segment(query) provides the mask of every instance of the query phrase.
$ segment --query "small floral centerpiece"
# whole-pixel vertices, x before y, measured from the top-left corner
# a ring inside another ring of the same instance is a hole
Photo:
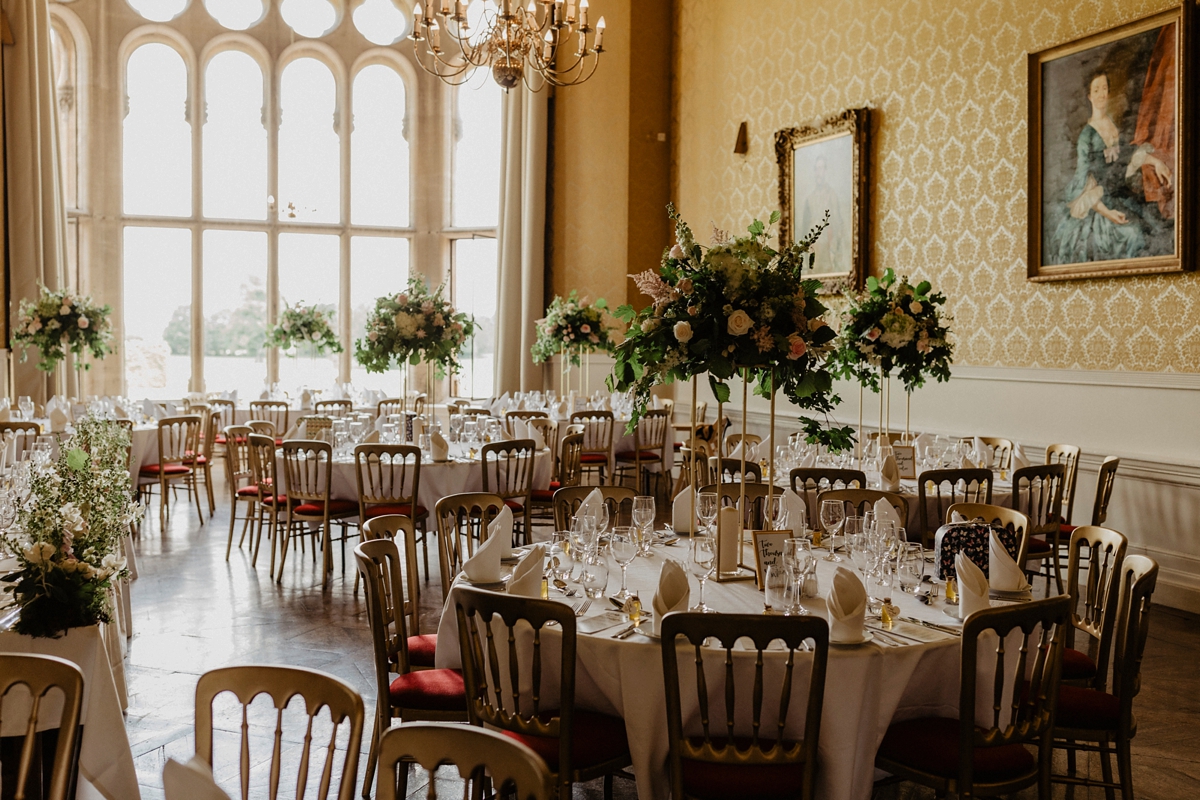
[[[127,574],[121,539],[141,509],[131,498],[130,479],[126,464],[129,436],[117,423],[88,416],[76,423],[75,433],[61,444],[58,460],[43,464],[29,462],[28,496],[7,498],[5,503],[15,503],[15,514],[3,539],[6,549],[16,554],[19,569],[3,578],[21,611],[14,630],[30,636],[56,637],[71,628],[111,621],[110,590],[113,582]]]
[[[112,351],[110,343],[112,335],[109,317],[112,309],[107,305],[97,305],[88,297],[76,295],[67,289],[51,291],[43,286],[36,302],[22,299],[11,337],[13,349],[20,345],[37,348],[41,356],[37,368],[47,372],[53,371],[69,352],[75,354],[77,369],[90,369],[90,365],[83,360],[84,352],[90,352],[93,358],[100,359]],[[22,362],[27,358],[27,353],[23,353]]]
[[[721,402],[729,401],[728,379],[743,370],[760,396],[769,397],[777,390],[800,409],[828,414],[840,400],[832,393],[833,378],[825,363],[837,333],[822,319],[827,310],[817,297],[821,282],[802,276],[813,260],[811,249],[826,224],[816,225],[804,239],[778,251],[767,244],[779,212],[772,213],[768,226],[755,219],[748,228],[748,236],[734,238],[716,229],[710,247],[700,245],[672,205],[667,208],[676,224],[677,243],[664,255],[660,268],[633,276],[637,285],[654,303],[639,312],[623,305],[614,315],[630,324],[625,341],[615,348],[615,364],[609,387],[619,391],[632,390],[634,408],[631,429],[645,410],[653,385],[687,380],[707,372],[714,395]],[[809,441],[844,450],[853,444],[853,428],[837,428],[806,417],[801,420]]]
[[[898,277],[892,269],[887,269],[881,278],[868,277],[864,294],[851,299],[850,306],[843,315],[841,335],[835,360],[839,376],[855,380],[876,392],[880,390],[880,375],[889,376],[896,371],[907,393],[923,385],[928,376],[941,382],[949,380],[954,346],[950,339],[951,332],[947,323],[953,320],[944,308],[947,299],[941,292],[932,292],[928,280],[912,286],[907,277]]]
[[[572,290],[568,297],[555,296],[547,309],[546,316],[535,323],[537,337],[530,351],[535,364],[540,364],[559,354],[565,354],[573,366],[581,366],[580,354],[601,351],[607,352],[612,350],[608,329],[604,320],[604,314],[608,307],[606,301],[602,298],[590,305],[579,299],[577,291]]]
[[[314,356],[327,352],[336,353],[342,352],[343,348],[332,326],[334,312],[322,310],[315,305],[306,305],[299,303],[294,306],[285,306],[276,324],[268,328],[264,347],[277,347],[283,350],[307,350]]]
[[[365,336],[355,341],[355,359],[370,372],[385,372],[393,362],[397,365],[428,363],[436,365],[437,377],[443,377],[447,371],[459,369],[458,358],[467,340],[475,334],[476,324],[470,315],[458,312],[443,296],[445,288],[440,285],[431,293],[422,279],[411,276],[405,293],[377,298],[375,310],[368,317]]]

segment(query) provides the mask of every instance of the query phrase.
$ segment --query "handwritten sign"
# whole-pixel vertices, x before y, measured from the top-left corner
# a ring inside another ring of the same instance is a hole
[[[901,479],[914,479],[917,477],[916,472],[916,455],[914,446],[909,446],[896,445],[892,447]]]
[[[784,549],[784,542],[795,535],[791,530],[767,531],[757,531],[752,531],[757,573],[757,585],[762,588],[766,568],[770,566],[778,566],[782,564]]]

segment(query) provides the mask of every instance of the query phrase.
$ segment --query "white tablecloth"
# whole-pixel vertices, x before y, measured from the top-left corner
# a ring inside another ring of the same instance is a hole
[[[73,629],[59,639],[27,637],[11,631],[0,632],[0,653],[51,655],[63,658],[79,665],[84,677],[84,694],[81,718],[83,728],[79,768],[80,778],[109,800],[134,800],[141,797],[122,712],[124,674],[119,661],[119,644],[114,662],[111,637],[105,636],[101,626]],[[6,701],[4,722],[0,736],[22,735],[28,718],[28,707],[21,708],[20,695],[10,693]],[[57,728],[62,705],[58,693],[52,692],[43,706],[39,724],[40,729]],[[81,786],[80,797],[87,796],[87,787]]]

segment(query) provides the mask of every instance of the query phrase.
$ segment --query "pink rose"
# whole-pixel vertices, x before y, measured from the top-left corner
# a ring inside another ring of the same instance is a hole
[[[403,305],[407,304],[408,298],[406,294],[402,293],[397,295],[396,300],[397,304]]]
[[[373,331],[368,334],[368,339],[373,342],[378,341],[378,332]]]
[[[80,317],[77,324],[80,329],[87,329],[90,324],[88,318],[84,317]]]
[[[685,257],[685,253],[682,247],[677,242],[671,249],[669,255],[672,259],[680,260]]]
[[[582,324],[580,329],[582,333],[587,334],[591,332],[590,324]]]
[[[871,330],[867,331],[864,335],[868,340],[873,341],[877,340],[881,334],[881,330],[877,328],[872,328]]]
[[[806,342],[797,334],[793,333],[788,337],[789,347],[787,358],[790,360],[795,360],[805,355],[807,348]]]
[[[692,279],[686,278],[678,282],[677,287],[676,287],[681,294],[688,295],[692,293],[694,286]]]
[[[434,306],[432,300],[428,300],[423,302],[421,307],[423,312],[427,315],[432,315]]]

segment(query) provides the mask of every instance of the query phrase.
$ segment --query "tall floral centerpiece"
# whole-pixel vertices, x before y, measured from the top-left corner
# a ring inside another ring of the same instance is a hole
[[[328,352],[335,353],[343,352],[343,348],[332,326],[333,312],[323,310],[316,306],[298,303],[294,306],[285,306],[276,324],[267,329],[264,347],[277,347],[284,351],[292,350],[296,353],[306,350],[314,357]]]
[[[572,290],[568,297],[555,296],[547,308],[546,316],[535,323],[536,339],[530,353],[535,364],[543,363],[555,355],[562,356],[564,392],[569,385],[568,366],[580,367],[583,356],[599,351],[609,352],[613,349],[604,316],[609,306],[602,297],[591,304],[579,299],[577,290]]]
[[[52,291],[43,286],[37,301],[22,300],[11,336],[11,343],[14,349],[19,346],[37,348],[40,358],[36,368],[46,372],[52,372],[70,351],[76,358],[76,370],[91,369],[83,357],[89,352],[94,359],[101,359],[112,351],[111,342],[110,306],[95,304],[90,297],[77,295],[66,289]],[[26,351],[22,356],[22,362],[28,357]]]
[[[706,373],[717,401],[728,402],[730,393],[727,381],[740,371],[759,396],[772,398],[777,390],[801,410],[828,415],[840,400],[832,393],[833,377],[826,364],[836,333],[823,319],[828,309],[816,296],[821,283],[802,274],[813,262],[812,246],[826,226],[817,224],[804,239],[778,251],[768,243],[780,214],[773,212],[767,226],[755,219],[744,236],[733,238],[716,229],[709,247],[696,242],[691,229],[671,205],[667,210],[675,223],[677,243],[664,254],[659,270],[647,270],[633,277],[638,286],[654,302],[639,312],[625,304],[614,315],[630,324],[625,341],[615,347],[615,366],[609,385],[617,391],[633,391],[632,429],[646,409],[653,386],[692,379]],[[808,416],[801,419],[808,440],[844,450],[853,443],[853,428],[828,425]]]
[[[948,325],[953,319],[945,309],[946,296],[939,292],[932,292],[928,280],[913,285],[906,276],[899,276],[889,267],[881,278],[869,277],[866,282],[866,291],[850,300],[849,307],[842,316],[842,327],[835,359],[838,374],[878,393],[886,390],[885,380],[895,371],[903,385],[910,404],[912,391],[922,386],[929,377],[941,382],[949,380],[954,347]],[[881,410],[880,430],[889,427]]]
[[[3,537],[5,549],[15,553],[19,569],[3,578],[21,610],[14,630],[32,636],[57,637],[68,629],[111,621],[111,584],[126,574],[121,539],[141,509],[131,498],[130,480],[126,462],[130,436],[116,423],[88,416],[76,423],[74,435],[62,443],[58,460],[47,463],[29,462],[28,493],[4,499],[12,521]]]
[[[410,276],[407,291],[391,296],[377,298],[375,308],[368,317],[364,336],[355,341],[355,358],[368,372],[379,373],[387,371],[392,364],[401,367],[423,363],[435,369],[438,379],[461,367],[458,360],[465,344],[476,332],[476,324],[471,316],[457,311],[444,297],[444,286],[440,285],[431,293],[422,278]]]

